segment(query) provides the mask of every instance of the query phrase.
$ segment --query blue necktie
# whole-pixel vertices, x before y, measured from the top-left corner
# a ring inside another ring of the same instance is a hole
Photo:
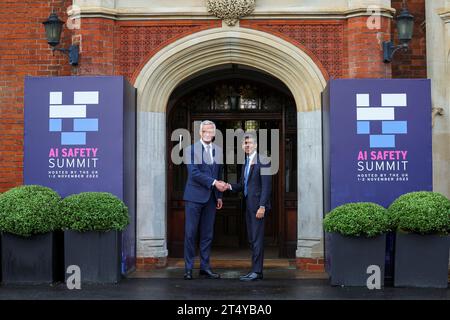
[[[245,166],[244,171],[244,196],[247,196],[248,192],[248,179],[250,163],[249,158],[247,157]]]

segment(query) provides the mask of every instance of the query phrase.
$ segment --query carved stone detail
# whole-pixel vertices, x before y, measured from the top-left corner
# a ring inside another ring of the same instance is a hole
[[[234,26],[238,21],[242,17],[250,15],[254,11],[255,7],[255,0],[207,0],[206,3],[208,11],[215,16],[225,21],[228,26]]]

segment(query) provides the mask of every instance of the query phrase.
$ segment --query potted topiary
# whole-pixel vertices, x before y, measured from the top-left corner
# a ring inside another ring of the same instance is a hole
[[[392,229],[397,231],[395,242],[394,287],[425,287],[446,288],[448,283],[449,241],[448,233],[450,229],[450,200],[441,194],[434,192],[422,191],[404,194],[398,198],[389,206],[388,210],[392,223]]]
[[[61,210],[63,218],[65,258],[65,269],[72,265],[80,266],[81,276],[81,282],[98,283],[115,283],[119,281],[121,276],[121,231],[129,224],[128,209],[120,199],[110,193],[96,192],[87,192],[69,196],[62,200]]]
[[[389,222],[386,209],[381,206],[374,203],[362,203],[348,203],[335,208],[324,218],[324,228],[327,233],[327,271],[330,276],[331,285],[352,286],[366,286],[369,277],[368,270],[368,266],[378,266],[380,269],[380,285],[384,285],[384,266],[386,239],[386,232],[389,231]]]
[[[37,185],[28,185],[13,188],[0,195],[0,219],[2,266],[2,282],[6,284],[28,284],[51,283],[58,279],[59,274],[58,265],[58,254],[55,230],[60,229],[61,223],[59,207],[60,207],[61,198],[56,192],[49,188]]]

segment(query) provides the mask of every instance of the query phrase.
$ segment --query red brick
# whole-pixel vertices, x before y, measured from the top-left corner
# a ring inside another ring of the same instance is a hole
[[[138,257],[137,260],[136,269],[139,271],[149,271],[154,269],[163,268],[167,266],[167,258],[163,258],[143,257]]]
[[[306,270],[306,271],[315,272],[322,272],[326,271],[324,269],[324,265],[322,264],[308,264]]]

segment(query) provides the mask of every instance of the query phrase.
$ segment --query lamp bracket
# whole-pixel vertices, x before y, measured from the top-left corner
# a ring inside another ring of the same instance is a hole
[[[385,63],[389,63],[391,62],[394,55],[398,50],[403,49],[408,49],[408,43],[400,43],[402,44],[396,46],[390,41],[386,41],[384,42],[383,43],[383,58]]]
[[[79,55],[79,46],[77,45],[71,45],[68,49],[66,48],[58,48],[52,47],[52,51],[59,51],[64,53],[68,55],[69,57],[69,63],[73,66],[74,66],[78,65]]]

